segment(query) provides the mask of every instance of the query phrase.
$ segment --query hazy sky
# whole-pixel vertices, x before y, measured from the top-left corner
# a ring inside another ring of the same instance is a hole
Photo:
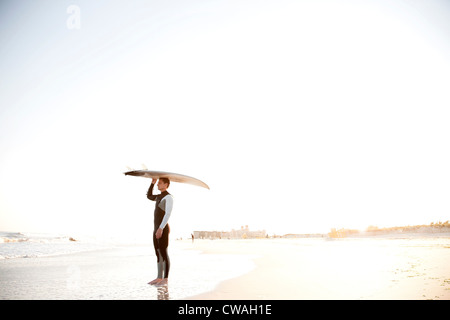
[[[279,0],[78,1],[1,1],[0,10],[0,230],[119,234],[151,233],[154,204],[145,198],[150,180],[122,175],[128,166],[141,170],[141,163],[152,169],[192,175],[208,183],[212,190],[173,183],[169,190],[175,199],[171,225],[175,235],[188,236],[192,230],[229,230],[244,225],[274,233],[328,232],[331,227],[365,228],[369,225],[392,226],[450,220],[450,2],[437,0],[369,1]]]

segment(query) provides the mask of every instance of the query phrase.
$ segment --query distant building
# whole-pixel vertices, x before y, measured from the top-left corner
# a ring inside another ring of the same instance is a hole
[[[265,230],[251,231],[247,224],[244,228],[242,225],[240,230],[236,230],[232,229],[231,231],[194,231],[194,235],[195,239],[246,239],[265,238],[267,234]]]

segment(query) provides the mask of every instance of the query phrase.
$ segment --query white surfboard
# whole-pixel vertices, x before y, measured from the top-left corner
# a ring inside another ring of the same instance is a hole
[[[164,178],[168,178],[172,182],[186,183],[206,188],[206,189],[210,189],[208,185],[202,181],[198,179],[188,176],[180,174],[168,172],[161,171],[141,170],[133,170],[124,173],[125,175],[136,176],[155,179]]]

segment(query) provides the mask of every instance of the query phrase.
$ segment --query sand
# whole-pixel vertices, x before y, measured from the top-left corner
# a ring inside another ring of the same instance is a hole
[[[330,241],[319,239],[228,241],[198,243],[197,248],[202,248],[205,253],[216,252],[237,252],[248,255],[253,255],[256,268],[245,275],[222,282],[213,291],[191,297],[188,299],[262,299],[273,300],[284,299],[288,300],[295,299],[450,299],[450,238],[406,239],[341,239]]]

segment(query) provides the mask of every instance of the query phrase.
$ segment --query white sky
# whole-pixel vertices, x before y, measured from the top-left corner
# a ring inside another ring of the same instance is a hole
[[[176,198],[171,223],[174,235],[188,236],[192,230],[229,230],[244,225],[274,233],[328,232],[331,227],[365,228],[369,225],[388,226],[426,223],[450,220],[450,21],[450,4],[445,1],[341,1],[271,0],[71,1],[1,1],[0,10],[0,230],[116,234],[151,233],[154,204],[145,197],[150,180],[123,176],[126,166],[176,172],[197,177],[210,185],[211,190],[173,183],[169,190]],[[69,4],[80,7],[80,29],[67,28]]]

